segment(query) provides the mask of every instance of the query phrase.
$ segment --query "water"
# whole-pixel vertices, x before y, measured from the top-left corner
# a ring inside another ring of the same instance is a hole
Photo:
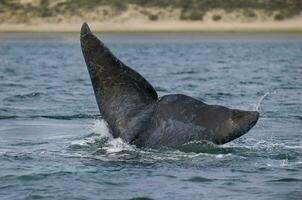
[[[118,57],[146,77],[161,95],[172,93],[181,93],[196,97],[210,104],[218,104],[241,109],[259,110],[261,114],[259,122],[249,133],[233,142],[220,146],[205,144],[196,144],[188,149],[194,152],[183,152],[171,149],[164,150],[138,149],[110,136],[106,124],[99,115],[89,78],[80,48],[78,35],[50,34],[0,34],[0,200],[37,199],[129,199],[133,198],[160,199],[301,199],[302,193],[302,36],[279,34],[181,34],[101,35],[103,39]]]

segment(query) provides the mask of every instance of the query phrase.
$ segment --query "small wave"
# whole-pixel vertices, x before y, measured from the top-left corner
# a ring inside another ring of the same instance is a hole
[[[16,73],[16,70],[12,68],[7,68],[4,70],[4,74],[13,75],[17,74]]]
[[[22,88],[26,88],[26,86],[21,84],[15,83],[6,83],[2,84],[2,87],[13,88],[17,87]]]
[[[234,96],[234,95],[230,93],[219,92],[218,91],[217,96],[232,97]]]
[[[196,182],[202,183],[206,182],[210,182],[214,180],[210,179],[198,176],[194,176],[196,177],[191,177],[193,178],[183,180],[183,181]]]
[[[48,144],[48,142],[18,142],[20,143],[16,143],[10,144],[13,146],[32,146],[41,145]]]
[[[22,95],[20,94],[5,98],[4,101],[15,101],[29,99],[36,98],[40,98],[42,96],[46,95],[45,93],[37,92],[31,92],[33,93],[22,94]]]
[[[188,70],[184,71],[180,71],[171,73],[171,74],[176,75],[190,74],[193,74],[198,73],[196,71],[192,70]]]
[[[146,197],[135,197],[133,198],[128,199],[130,200],[154,200],[152,198]]]
[[[9,185],[0,186],[0,190],[4,190],[15,187],[15,185],[13,184]]]
[[[13,97],[20,98],[30,98],[39,97],[46,94],[39,92],[33,92],[31,93],[20,95],[16,95]]]
[[[180,149],[181,151],[186,152],[204,153],[210,153],[215,154],[220,153],[224,150],[222,148],[215,144],[211,142],[207,141],[192,141],[187,143],[186,143],[181,146]]]
[[[4,154],[0,154],[0,159],[6,160],[9,161],[17,161],[15,160],[22,161],[26,161],[31,160],[34,158],[29,155],[24,153],[21,153],[17,154],[19,153],[7,152],[2,153]]]
[[[268,181],[269,182],[302,182],[302,180],[301,179],[293,178],[279,178],[281,179],[276,179]]]
[[[94,119],[98,117],[99,117],[99,115],[81,114],[76,114],[74,115],[34,115],[26,116],[8,115],[0,115],[0,120],[7,119],[25,118],[35,119],[36,118],[45,118],[52,119],[65,120],[82,119]]]
[[[13,180],[17,179],[23,181],[35,181],[42,180],[50,176],[61,176],[69,174],[71,174],[74,172],[66,171],[55,171],[57,172],[41,173],[33,173],[18,175],[9,175],[1,176],[0,178],[4,180]]]
[[[295,118],[301,121],[302,121],[302,116],[295,115],[297,116],[292,116]]]
[[[64,120],[81,119],[93,119],[99,116],[100,115],[96,115],[82,114],[77,114],[73,115],[48,115],[34,116],[30,116],[30,118],[40,118],[40,117],[44,118],[55,119]]]
[[[7,119],[14,119],[18,117],[19,116],[13,116],[15,115],[9,116],[0,115],[0,120]]]

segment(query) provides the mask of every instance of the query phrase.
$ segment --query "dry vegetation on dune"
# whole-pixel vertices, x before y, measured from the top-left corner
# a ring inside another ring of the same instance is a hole
[[[234,20],[240,21],[273,20],[282,20],[294,17],[301,14],[302,8],[302,0],[208,0],[122,0],[31,0],[0,0],[0,19],[2,23],[38,23],[42,21],[55,23],[60,22],[71,22],[87,20],[94,21],[119,20],[127,20],[127,18],[140,18],[146,20],[153,21],[169,19],[178,20],[198,21],[202,20],[221,21],[227,21]]]

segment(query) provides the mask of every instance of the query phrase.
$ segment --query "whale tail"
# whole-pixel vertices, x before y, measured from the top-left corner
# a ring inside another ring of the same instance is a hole
[[[99,109],[102,115],[107,122],[110,130],[114,137],[120,137],[127,142],[136,144],[137,146],[150,147],[178,147],[188,142],[204,140],[211,141],[217,144],[223,144],[239,137],[249,131],[256,123],[259,116],[259,112],[251,111],[234,110],[222,106],[208,105],[196,99],[183,95],[178,94],[172,95],[167,95],[158,100],[157,93],[148,81],[144,79],[141,75],[127,66],[114,56],[108,48],[96,37],[91,32],[88,25],[84,23],[81,30],[81,47],[90,76],[96,99]]]

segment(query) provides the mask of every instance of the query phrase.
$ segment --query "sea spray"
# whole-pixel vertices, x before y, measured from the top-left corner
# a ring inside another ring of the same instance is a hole
[[[107,122],[103,119],[98,119],[94,121],[94,123],[91,128],[91,131],[97,135],[97,138],[94,139],[98,139],[106,141],[106,142],[102,148],[104,150],[108,153],[117,153],[126,150],[132,150],[135,148],[134,147],[126,143],[120,138],[113,138],[108,127],[108,126]]]
[[[100,136],[101,137],[111,139],[113,138],[111,134],[110,135],[110,130],[109,130],[107,122],[103,119],[95,119],[91,127],[89,127],[89,130],[93,133]]]
[[[257,104],[254,105],[253,110],[255,111],[259,111],[262,101],[270,94],[270,92],[266,92],[264,95],[262,95],[257,103]]]

